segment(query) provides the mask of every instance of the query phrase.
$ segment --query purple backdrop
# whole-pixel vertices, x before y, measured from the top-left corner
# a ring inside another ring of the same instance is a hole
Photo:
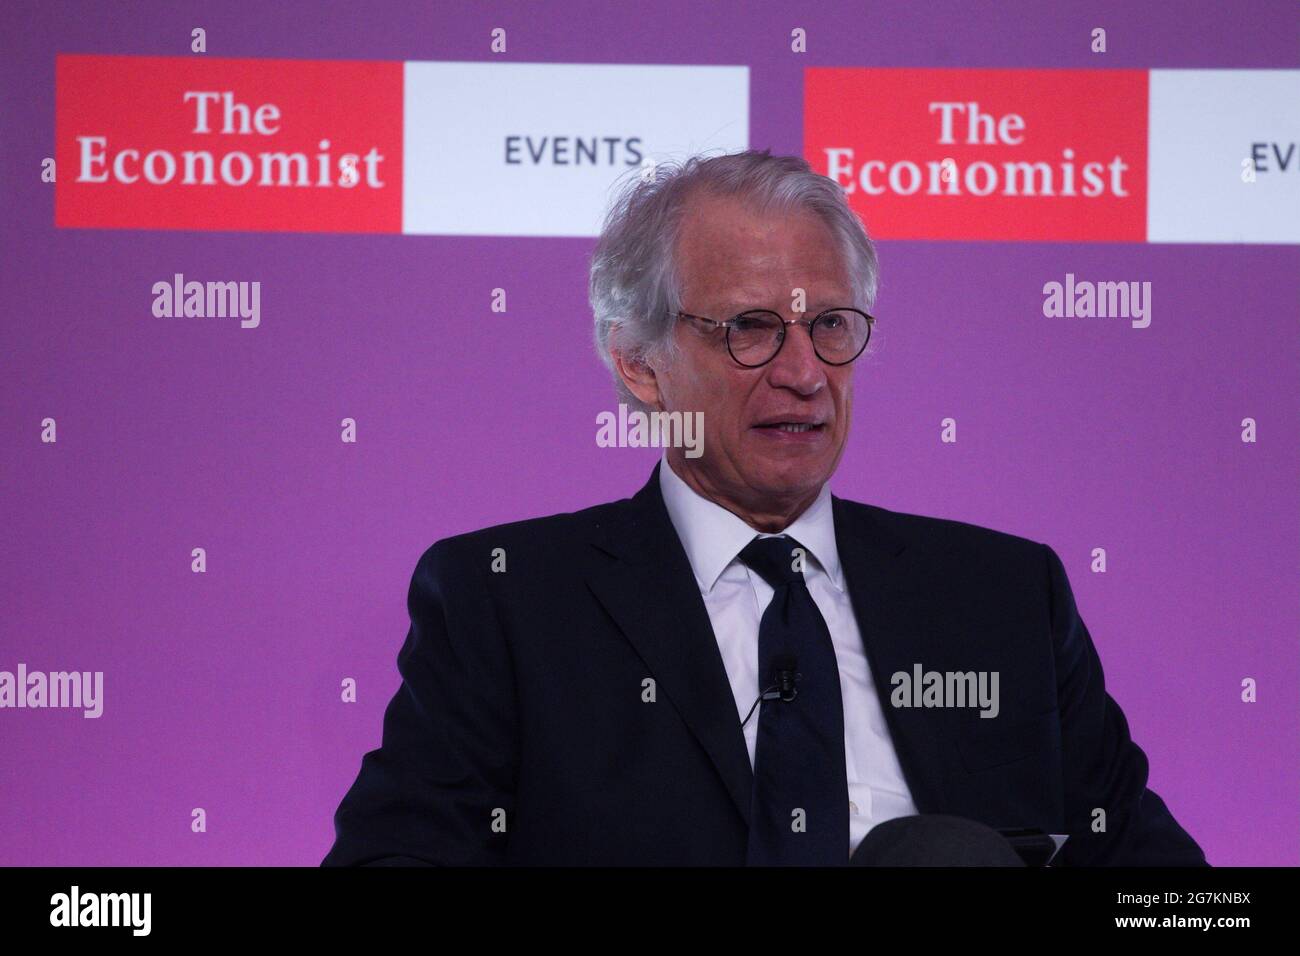
[[[186,55],[191,28],[206,27],[209,56],[486,61],[489,29],[505,25],[514,62],[745,64],[751,68],[751,145],[801,152],[803,66],[1096,67],[1082,39],[1094,25],[1108,28],[1107,67],[1296,68],[1300,5],[1277,3],[881,3],[751,4],[664,0],[651,9],[599,3],[444,4],[7,4],[0,10],[3,219],[3,543],[0,669],[105,671],[104,716],[90,721],[74,710],[0,710],[0,864],[317,864],[332,842],[332,813],[379,734],[383,707],[399,683],[394,660],[406,632],[405,591],[418,555],[437,538],[492,523],[572,509],[632,493],[646,478],[657,452],[597,448],[594,417],[617,401],[590,344],[585,268],[594,240],[73,230],[53,228],[53,186],[40,182],[40,160],[52,154],[56,52]],[[859,368],[856,427],[833,487],[840,496],[994,527],[1047,542],[1061,555],[1115,695],[1151,761],[1151,782],[1216,865],[1300,863],[1296,619],[1300,247],[883,242],[878,353]],[[152,320],[150,285],[174,273],[262,281],[262,325],[250,333],[229,322]],[[1041,284],[1066,274],[1152,281],[1155,319],[1140,335],[1123,320],[1044,319]],[[959,418],[960,443],[938,442],[940,419]],[[809,54],[787,53],[792,27],[808,30]],[[338,421],[357,418],[359,443],[340,443]],[[509,291],[508,316],[488,310],[493,287]],[[1107,548],[1109,572],[1089,573],[1089,551]],[[38,441],[43,417],[58,419],[58,444]],[[359,703],[339,702],[342,678],[358,679]],[[190,548],[207,548],[208,573],[190,572]],[[1240,420],[1259,420],[1258,444],[1240,442]],[[1258,680],[1258,703],[1240,702],[1242,678]],[[207,810],[207,833],[190,832],[192,808]]]

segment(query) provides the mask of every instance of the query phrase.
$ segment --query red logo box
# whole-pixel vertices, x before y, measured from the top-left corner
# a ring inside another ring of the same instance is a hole
[[[1136,70],[1066,70],[809,68],[805,72],[805,155],[813,168],[839,182],[874,237],[896,239],[1146,241],[1148,73]]]
[[[67,227],[280,231],[400,232],[402,215],[403,67],[401,62],[323,61],[76,55],[56,57],[56,226]]]

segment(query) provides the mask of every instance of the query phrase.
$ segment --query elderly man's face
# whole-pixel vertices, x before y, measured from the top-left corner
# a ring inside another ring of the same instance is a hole
[[[728,353],[724,331],[684,318],[673,329],[681,353],[665,367],[655,365],[649,388],[637,395],[665,410],[703,411],[704,449],[701,458],[686,458],[682,449],[670,449],[670,461],[694,489],[756,523],[781,525],[808,505],[839,463],[850,426],[853,364],[832,367],[817,358],[806,326],[788,326],[785,341],[777,357],[759,368],[742,367]],[[832,231],[814,214],[804,211],[764,218],[735,199],[698,196],[682,221],[677,260],[683,287],[683,311],[722,321],[748,309],[770,309],[787,318],[810,318],[828,307],[865,305],[855,302]],[[793,312],[795,289],[805,291],[804,314]],[[812,425],[803,431],[782,430],[782,425]]]

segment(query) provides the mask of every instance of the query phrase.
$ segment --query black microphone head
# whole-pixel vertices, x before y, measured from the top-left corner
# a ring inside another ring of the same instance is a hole
[[[771,680],[774,685],[778,687],[781,700],[787,702],[793,701],[798,693],[798,684],[797,661],[794,655],[784,653],[775,655],[772,660],[772,673]]]

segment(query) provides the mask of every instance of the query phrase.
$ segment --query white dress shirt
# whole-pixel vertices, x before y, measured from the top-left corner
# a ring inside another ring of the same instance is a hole
[[[849,855],[871,828],[888,819],[917,813],[892,744],[839,561],[829,485],[824,485],[816,501],[783,532],[796,539],[808,553],[804,575],[810,593],[827,624],[833,642],[842,693],[850,842]],[[660,488],[670,517],[684,547],[704,601],[735,699],[738,723],[746,717],[758,696],[758,638],[761,616],[774,593],[772,588],[738,558],[739,552],[759,533],[731,512],[695,492],[673,471],[665,455],[660,468]],[[753,766],[759,715],[757,709],[743,729],[750,760]]]

